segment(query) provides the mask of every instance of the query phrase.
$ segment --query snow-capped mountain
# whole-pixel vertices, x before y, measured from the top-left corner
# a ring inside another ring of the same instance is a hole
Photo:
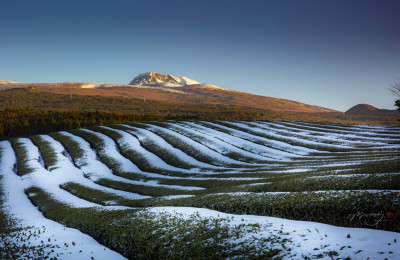
[[[165,75],[153,72],[146,72],[148,73],[144,73],[140,74],[133,79],[129,84],[130,85],[154,86],[155,85],[159,86],[174,87],[179,87],[189,85],[199,84],[200,83],[196,81],[189,78],[183,77],[177,77],[170,75]]]

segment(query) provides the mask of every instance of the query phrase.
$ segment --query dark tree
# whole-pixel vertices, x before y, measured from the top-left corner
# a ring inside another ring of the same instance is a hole
[[[396,81],[391,85],[390,90],[393,94],[397,96],[399,99],[395,100],[395,105],[400,112],[400,80],[400,79]]]

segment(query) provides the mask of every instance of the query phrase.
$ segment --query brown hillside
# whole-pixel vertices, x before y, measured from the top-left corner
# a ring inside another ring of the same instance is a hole
[[[29,118],[32,116],[43,123],[36,113],[44,113],[42,116],[49,117],[46,111],[52,111],[59,114],[64,124],[67,120],[69,125],[78,125],[82,122],[75,117],[76,113],[80,113],[86,118],[82,120],[89,122],[84,114],[98,111],[104,113],[113,113],[100,118],[103,123],[111,123],[119,118],[128,115],[136,120],[194,119],[199,120],[270,120],[316,122],[351,124],[359,124],[382,125],[400,126],[399,116],[393,117],[361,115],[349,115],[342,112],[321,112],[317,113],[303,112],[273,111],[272,110],[229,105],[182,102],[167,102],[151,100],[142,97],[128,98],[124,95],[131,96],[130,88],[117,88],[117,90],[111,88],[101,89],[78,89],[79,95],[73,94],[78,88],[62,88],[56,90],[71,90],[63,94],[58,94],[37,87],[11,88],[0,91],[0,121],[8,119],[7,112],[16,115],[15,119],[23,125],[22,116]],[[153,88],[144,90],[144,94],[152,92],[154,96],[161,93],[160,97],[165,97],[165,90]],[[182,92],[170,92],[170,98],[174,95],[191,98],[200,96]],[[27,133],[39,133],[32,130],[42,129],[33,123],[29,125],[35,125],[34,129],[20,128]],[[22,125],[6,121],[5,125],[15,125],[15,129]],[[60,115],[66,112],[71,113],[67,117]],[[114,96],[108,96],[110,91]],[[82,95],[85,91],[89,94]]]
[[[83,95],[98,96],[121,97],[177,103],[196,104],[207,104],[216,105],[218,104],[241,107],[245,107],[278,111],[315,113],[316,112],[338,112],[331,109],[305,104],[299,102],[283,99],[262,96],[223,89],[209,84],[202,84],[188,85],[180,87],[150,86],[150,87],[134,85],[119,85],[95,83],[33,83],[0,84],[0,90],[15,88],[34,87],[43,91],[48,91],[54,93],[68,95]]]
[[[400,117],[400,115],[399,111],[395,110],[381,109],[379,109],[373,106],[366,104],[359,104],[355,106],[346,111],[345,114],[350,115],[361,115],[374,116],[393,117]]]

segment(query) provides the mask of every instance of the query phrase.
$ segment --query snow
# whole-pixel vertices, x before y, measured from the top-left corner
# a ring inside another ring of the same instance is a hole
[[[172,189],[187,190],[199,190],[204,188],[197,187],[173,185],[161,185],[154,181],[139,181],[129,180],[125,178],[114,175],[108,167],[98,160],[95,152],[91,149],[90,144],[80,137],[74,135],[66,132],[59,132],[62,134],[71,138],[76,142],[79,143],[80,148],[84,151],[84,155],[77,161],[77,164],[84,173],[88,175],[91,180],[96,181],[100,179],[105,179],[138,185],[153,187],[163,187]],[[102,134],[88,130],[83,130],[92,133],[105,140],[105,147],[103,147],[103,151],[115,161],[120,163],[122,170],[134,172],[136,171],[142,174],[147,175],[140,170],[130,161],[121,155],[118,151],[113,140]],[[133,196],[131,192],[130,199],[140,199],[149,198],[151,197],[137,194]],[[118,195],[123,195],[127,192],[117,191]],[[155,175],[159,177],[163,175]],[[113,192],[115,190],[109,189]],[[153,176],[153,174],[147,174]]]
[[[104,134],[93,131],[86,129],[82,129],[80,130],[94,135],[99,138],[103,141],[104,145],[101,149],[101,153],[111,158],[111,159],[119,164],[120,171],[127,172],[140,172],[139,168],[135,165],[129,160],[123,156],[122,156],[113,140]],[[70,138],[72,135],[75,141],[79,142],[81,148],[85,150],[87,160],[95,160],[95,152],[91,152],[90,145],[83,139],[79,137],[75,136],[74,137],[71,133]],[[88,162],[86,160],[86,165]]]
[[[29,160],[32,167],[36,167],[37,170],[30,174],[29,178],[35,178],[36,182],[40,181],[40,187],[47,190],[55,196],[58,200],[67,202],[64,197],[66,192],[72,198],[69,193],[59,188],[60,185],[70,182],[78,183],[86,187],[119,196],[126,199],[138,199],[149,198],[149,197],[129,192],[108,188],[94,183],[89,179],[84,177],[84,173],[89,175],[106,176],[112,176],[111,171],[105,165],[98,161],[92,158],[96,158],[95,153],[91,150],[87,150],[84,156],[79,160],[78,165],[82,165],[81,170],[75,167],[71,161],[63,154],[64,148],[60,143],[48,136],[44,139],[50,142],[57,156],[57,163],[55,168],[50,171],[47,171],[42,168],[37,168],[34,164],[34,159]],[[38,150],[28,139],[24,140],[26,149],[28,149],[29,155],[34,155]],[[62,134],[71,137],[76,140],[80,138],[64,132]],[[81,203],[75,203],[74,206],[78,207],[82,207]],[[82,146],[85,141],[80,140]]]
[[[182,84],[187,85],[200,84],[200,83],[192,79],[185,77],[182,77],[184,76],[178,78],[181,80],[181,84],[184,83]]]
[[[197,132],[196,134],[202,137],[215,142],[215,145],[217,145],[226,151],[227,150],[235,151],[244,154],[242,155],[247,157],[260,160],[273,159],[285,160],[286,159],[293,156],[293,154],[259,145],[249,141],[236,137],[208,128],[198,125],[194,123],[187,122],[180,124],[187,128],[185,130],[193,134]],[[262,156],[254,156],[252,153],[256,154]],[[237,148],[235,149],[231,149],[232,146]],[[238,148],[243,149],[243,151],[236,149]]]
[[[43,246],[42,241],[52,246],[43,248],[45,252],[50,254],[49,257],[56,257],[58,253],[60,259],[89,259],[92,257],[95,259],[125,259],[123,256],[101,245],[91,237],[75,229],[68,228],[58,223],[45,218],[31,203],[24,192],[26,186],[22,178],[16,175],[13,171],[14,166],[16,162],[16,158],[9,142],[3,140],[0,144],[0,164],[1,186],[4,192],[4,202],[1,208],[9,217],[18,221],[18,226],[27,229],[19,235],[31,246]],[[3,243],[12,242],[17,245],[19,244],[15,237],[5,237],[4,240],[0,240],[0,247]],[[35,235],[30,236],[29,232],[36,232]],[[29,258],[34,256],[32,251]],[[37,231],[40,230],[40,235]],[[71,242],[74,242],[74,247]]]
[[[301,134],[293,131],[275,129],[268,126],[270,125],[274,126],[274,123],[260,122],[251,122],[247,124],[241,123],[234,123],[237,125],[242,127],[246,127],[257,133],[261,133],[266,134],[265,132],[268,131],[267,134],[272,136],[273,137],[282,138],[289,141],[294,141],[298,143],[308,145],[312,145],[319,148],[330,148],[349,149],[353,147],[347,145],[343,145],[322,143],[318,137],[314,136],[310,137],[305,134]]]
[[[390,130],[383,130],[378,131],[375,129],[370,129],[350,127],[334,127],[330,126],[330,128],[325,128],[321,127],[321,125],[318,126],[306,123],[298,123],[294,124],[294,123],[285,122],[285,123],[295,127],[299,125],[302,126],[319,131],[327,131],[331,133],[333,133],[340,134],[345,136],[350,137],[355,135],[356,138],[369,140],[369,138],[381,140],[387,140],[381,137],[387,137],[392,138],[398,141],[400,140],[399,135],[400,133],[396,134],[392,134],[385,132]],[[376,138],[373,138],[377,136],[380,136]]]
[[[318,254],[324,252],[335,251],[339,254],[335,258],[345,258],[349,256],[353,259],[385,259],[400,259],[400,252],[398,243],[400,243],[400,233],[368,229],[339,227],[315,222],[289,220],[280,218],[250,215],[243,215],[229,214],[213,210],[200,208],[184,207],[156,207],[150,208],[150,212],[179,214],[182,218],[189,218],[197,213],[203,218],[225,218],[231,220],[226,222],[233,228],[242,224],[257,224],[260,228],[255,232],[248,233],[248,237],[253,237],[257,239],[267,238],[279,234],[288,240],[285,244],[285,248],[290,248],[291,251],[284,250],[287,255],[284,259],[302,259],[302,255],[310,257],[314,254]],[[282,250],[281,244],[277,244],[276,248]]]
[[[322,193],[328,195],[332,197],[336,197],[340,195],[344,195],[348,196],[352,195],[356,193],[363,193],[367,194],[368,193],[372,194],[377,193],[387,194],[394,193],[400,193],[400,190],[381,190],[371,189],[368,189],[364,190],[321,190],[309,191],[285,192],[280,191],[264,192],[234,192],[216,193],[212,193],[205,196],[213,196],[224,195],[235,196],[250,195],[261,196],[270,195],[293,194],[311,194],[316,193],[314,194]],[[266,184],[272,184],[270,183],[263,183]],[[322,196],[320,199],[323,200]],[[252,184],[250,185],[254,185],[256,184]]]
[[[290,132],[293,130],[300,131],[295,133],[295,135],[301,136],[305,138],[313,138],[314,140],[318,140],[322,142],[335,142],[339,144],[350,145],[354,146],[358,145],[379,146],[387,144],[381,141],[387,141],[387,138],[370,137],[364,137],[360,134],[367,131],[360,131],[346,134],[320,131],[310,130],[305,130],[297,128],[295,124],[288,122],[283,123],[274,123],[274,126],[280,128],[286,132]]]
[[[26,162],[32,170],[32,172],[22,177],[21,181],[25,189],[34,186],[41,188],[52,195],[57,200],[66,204],[68,204],[74,207],[85,207],[100,206],[98,205],[79,198],[60,188],[59,185],[63,184],[70,181],[84,181],[84,177],[79,175],[73,168],[69,168],[66,164],[66,168],[58,172],[56,168],[51,172],[47,171],[39,162],[39,157],[40,157],[38,149],[28,138],[19,138],[18,143],[22,144],[27,152]]]
[[[313,149],[305,148],[300,146],[296,146],[280,141],[269,139],[242,131],[227,127],[219,124],[208,122],[201,122],[204,124],[208,125],[228,131],[230,135],[245,139],[252,142],[256,143],[260,143],[267,147],[270,147],[282,151],[299,155],[307,155],[311,153],[317,153],[321,151]],[[280,137],[275,135],[271,135],[271,137]],[[248,128],[248,126],[244,126],[242,127]],[[231,122],[224,122],[229,124]],[[262,132],[266,134],[268,133]]]
[[[183,151],[174,147],[165,141],[164,139],[157,135],[152,132],[145,129],[137,128],[132,127],[128,125],[123,125],[126,127],[132,130],[139,141],[150,141],[155,144],[162,149],[167,151],[172,154],[178,159],[183,161],[187,164],[189,164],[194,167],[211,168],[213,169],[220,168],[213,165],[202,162],[199,161],[183,152]],[[111,128],[105,127],[103,128],[107,129]]]
[[[335,129],[339,131],[340,132],[346,132],[350,131],[351,132],[355,131],[362,132],[362,135],[386,135],[398,137],[400,135],[393,135],[389,133],[394,132],[400,132],[400,127],[394,127],[378,126],[356,125],[343,125],[325,124],[330,127],[328,128],[331,129]],[[311,126],[311,127],[324,129],[326,128],[321,128],[321,124],[310,123],[304,122],[295,122],[300,125]],[[367,132],[364,130],[368,130]]]
[[[14,218],[21,217],[20,225],[24,227],[32,226],[32,230],[41,229],[39,239],[31,238],[32,245],[38,245],[41,240],[46,241],[50,240],[60,246],[55,253],[65,253],[60,258],[89,258],[94,255],[94,259],[122,257],[114,252],[106,249],[90,238],[76,230],[66,228],[45,218],[30,202],[24,192],[28,187],[36,186],[48,193],[56,200],[76,208],[91,207],[114,210],[124,209],[127,207],[103,206],[82,199],[60,188],[60,185],[71,182],[127,199],[142,199],[151,197],[115,189],[108,188],[95,183],[100,179],[145,186],[149,188],[160,187],[178,190],[192,191],[205,189],[201,187],[179,185],[179,180],[207,180],[211,182],[217,180],[243,181],[256,180],[263,183],[245,184],[238,182],[241,186],[266,185],[271,184],[266,174],[305,174],[305,178],[350,177],[367,177],[371,174],[333,174],[352,169],[358,169],[358,165],[371,161],[375,162],[398,159],[400,135],[394,135],[399,129],[391,128],[354,126],[350,127],[334,126],[332,131],[318,124],[273,122],[173,122],[169,121],[160,126],[155,123],[137,123],[144,128],[125,125],[124,131],[108,127],[101,128],[121,134],[121,138],[114,140],[104,134],[91,130],[79,130],[95,136],[103,141],[95,151],[86,140],[68,132],[59,132],[77,143],[83,152],[83,157],[73,160],[61,143],[46,135],[39,137],[50,144],[56,157],[56,163],[52,165],[45,165],[39,150],[28,138],[16,139],[27,151],[25,160],[32,172],[21,177],[14,174],[15,155],[8,141],[0,142],[0,169],[1,183],[6,195],[6,199],[3,210]],[[258,239],[278,235],[289,239],[284,245],[291,250],[284,259],[290,259],[330,251],[336,251],[342,259],[350,255],[352,259],[379,259],[383,258],[400,259],[400,251],[394,239],[400,240],[400,234],[376,230],[336,227],[318,223],[260,216],[244,216],[203,209],[179,207],[149,208],[154,212],[168,212],[188,217],[196,212],[206,218],[232,218],[232,228],[243,223],[255,223],[261,226],[259,231],[247,234]],[[300,191],[299,193],[319,193],[332,197],[344,197],[362,193],[398,194],[400,190],[372,190],[340,190]],[[141,156],[157,173],[144,171],[123,155],[126,151],[131,151]],[[110,158],[114,164],[118,166],[118,173],[142,175],[144,180],[130,180],[119,176],[100,160],[98,155]],[[252,195],[256,196],[287,194],[292,192],[272,192],[260,193],[240,192],[210,193],[208,196],[229,195],[234,196]],[[171,165],[161,152],[169,153],[168,156],[184,162],[186,168]],[[175,195],[154,198],[155,201],[194,197],[194,195]],[[144,141],[158,148],[161,153],[145,149]],[[168,142],[173,139],[180,141],[183,145],[176,148]],[[327,152],[323,149],[339,148],[346,152]],[[163,179],[174,180],[172,185],[159,184]],[[395,175],[400,173],[383,173],[373,174],[377,176]],[[107,206],[119,202],[115,199],[104,202]],[[325,175],[309,176],[314,171]],[[241,162],[242,158],[246,158],[249,162]],[[76,246],[70,246],[73,240]],[[316,147],[312,149],[303,146]]]
[[[156,78],[155,79],[157,83],[161,83],[164,85],[162,86],[171,87],[181,87],[187,85],[199,84],[200,83],[192,79],[185,77],[177,77],[170,75],[168,75],[173,80],[169,79],[168,81],[164,81],[159,78],[157,78],[158,77],[158,73],[146,72],[147,73],[142,73],[135,77],[130,83],[131,84],[136,84],[134,83],[138,83],[139,80],[143,81],[141,83],[149,84],[148,83],[148,79],[151,73],[152,75],[156,77]],[[162,76],[166,76],[167,75],[162,75]]]
[[[170,196],[164,196],[159,198],[161,199],[170,200],[174,199],[185,198],[194,197],[194,195],[172,195]]]
[[[140,154],[145,159],[148,164],[155,168],[171,171],[191,173],[192,171],[180,168],[175,167],[164,162],[161,158],[154,154],[148,151],[142,147],[139,141],[136,137],[129,133],[124,131],[110,128],[107,129],[111,130],[123,136],[118,141],[119,144],[122,150],[129,151],[133,151]]]
[[[243,158],[255,159],[263,162],[274,157],[270,157],[262,156],[243,150],[236,147],[231,144],[224,142],[219,139],[209,135],[187,128],[180,126],[182,125],[168,123],[168,129],[173,130],[198,142],[219,153],[219,154],[228,155],[229,153],[233,153],[240,154],[242,159]]]
[[[206,156],[210,156],[215,163],[219,166],[232,164],[236,165],[240,164],[245,165],[248,163],[239,162],[241,161],[234,160],[215,151],[206,146],[187,137],[172,130],[153,125],[146,125],[149,130],[156,133],[158,132],[162,132],[172,136],[179,139],[190,149],[195,151]]]

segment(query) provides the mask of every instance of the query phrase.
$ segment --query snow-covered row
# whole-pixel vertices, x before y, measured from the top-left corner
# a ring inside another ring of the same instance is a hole
[[[274,156],[271,154],[268,156],[255,154],[239,148],[234,145],[230,143],[225,142],[220,139],[186,127],[184,127],[177,123],[168,123],[168,129],[171,129],[200,143],[206,146],[212,150],[217,151],[218,153],[229,157],[230,154],[235,154],[240,156],[241,162],[243,159],[250,160],[254,163],[256,159],[260,163],[273,159],[282,159],[282,156]]]
[[[186,164],[190,165],[194,168],[198,167],[203,168],[209,168],[214,169],[221,168],[210,164],[199,161],[185,153],[181,150],[174,147],[159,136],[148,130],[139,128],[135,128],[127,125],[123,125],[130,129],[133,134],[137,137],[139,141],[146,142],[151,142],[152,144],[157,146],[163,150],[166,151],[173,156],[175,160],[179,160]],[[103,127],[106,128],[108,127]]]
[[[356,135],[356,137],[361,139],[376,138],[380,140],[385,140],[389,139],[391,141],[395,140],[400,141],[400,130],[398,130],[398,133],[392,133],[396,129],[392,127],[390,129],[386,129],[381,127],[378,128],[379,130],[372,128],[373,129],[367,128],[362,128],[358,127],[358,128],[351,126],[346,127],[342,127],[331,125],[325,128],[321,125],[317,125],[309,123],[301,122],[295,122],[297,123],[289,122],[285,122],[285,124],[289,124],[295,127],[304,127],[318,131],[329,132],[338,134],[349,135]]]
[[[192,173],[192,171],[180,168],[175,167],[165,162],[161,158],[142,147],[139,141],[136,137],[129,133],[121,130],[110,128],[105,128],[115,132],[123,137],[117,140],[120,147],[123,151],[127,152],[131,151],[140,154],[147,164],[156,169],[164,170],[173,172]]]
[[[205,157],[207,157],[214,163],[218,166],[241,165],[249,165],[249,164],[232,159],[217,152],[200,143],[195,141],[190,138],[169,129],[161,127],[155,125],[145,124],[147,129],[157,134],[162,133],[168,136],[172,136],[174,138],[178,139],[183,144],[190,150]]]
[[[204,138],[208,138],[206,137],[217,139],[218,141],[227,143],[240,148],[246,151],[249,151],[256,154],[267,157],[275,159],[284,160],[289,157],[293,157],[294,155],[290,153],[260,145],[235,136],[230,135],[222,132],[193,123],[189,122],[182,123],[186,128],[190,128],[202,134]]]
[[[17,223],[15,228],[20,227],[22,231],[16,231],[8,237],[3,237],[0,241],[0,248],[7,244],[13,244],[18,247],[22,247],[23,240],[26,245],[33,247],[43,248],[44,253],[51,258],[76,259],[78,256],[83,259],[125,259],[123,256],[101,245],[91,237],[75,229],[68,228],[58,223],[45,218],[29,200],[24,192],[27,187],[26,178],[22,178],[16,175],[13,171],[16,162],[16,158],[10,143],[3,140],[0,144],[0,180],[4,195],[2,209],[10,219],[12,219]],[[37,256],[33,250],[30,252],[25,252],[24,257],[29,258]]]
[[[400,233],[368,229],[339,227],[313,222],[289,220],[280,218],[249,215],[244,215],[228,214],[217,211],[202,208],[180,207],[156,207],[151,209],[151,212],[166,214],[167,213],[184,218],[191,218],[195,216],[212,219],[224,219],[224,223],[228,224],[232,229],[236,229],[238,226],[252,224],[258,227],[255,231],[250,232],[243,238],[239,241],[245,241],[251,243],[271,237],[272,238],[279,234],[284,237],[286,242],[272,244],[270,249],[275,249],[282,250],[280,254],[285,259],[314,259],[314,256],[336,252],[335,258],[368,259],[400,259],[400,254],[399,245],[394,241],[400,241]],[[252,238],[249,240],[244,240],[247,238]]]
[[[301,125],[316,127],[317,128],[321,128],[322,126],[326,126],[330,129],[334,129],[339,131],[348,132],[359,132],[361,131],[363,135],[381,135],[385,136],[386,135],[390,137],[390,136],[397,137],[400,132],[400,127],[393,127],[379,126],[357,125],[344,125],[324,124],[320,124],[304,122],[296,122],[296,124]],[[326,130],[326,128],[322,128],[322,129]]]
[[[311,149],[303,147],[297,146],[292,145],[284,142],[266,138],[248,133],[244,131],[228,127],[217,123],[207,122],[200,122],[204,125],[209,126],[220,129],[229,133],[229,135],[233,136],[250,141],[251,142],[264,145],[265,147],[269,147],[281,151],[295,154],[296,155],[308,155],[311,153],[316,153],[320,150]]]
[[[26,158],[23,159],[31,170],[31,173],[25,175],[21,178],[25,187],[25,189],[34,186],[41,188],[52,195],[57,200],[75,207],[85,207],[100,206],[98,205],[79,198],[60,188],[60,185],[72,181],[81,181],[85,182],[85,179],[80,171],[73,167],[68,167],[68,164],[62,165],[68,168],[59,170],[55,169],[51,172],[45,169],[40,162],[40,154],[38,148],[27,138],[20,138],[16,141],[23,146],[26,151]]]
[[[59,132],[62,134],[69,137],[75,142],[79,143],[79,147],[83,150],[83,156],[75,162],[80,168],[91,180],[96,181],[100,179],[105,179],[127,183],[152,187],[162,187],[171,189],[188,190],[199,190],[204,188],[197,187],[174,185],[166,185],[158,184],[157,181],[138,181],[130,180],[114,175],[110,169],[100,161],[99,161],[95,152],[91,148],[89,143],[82,138],[67,132]],[[105,142],[105,147],[102,148],[104,153],[111,157],[114,161],[118,162],[123,171],[132,172],[138,172],[144,175],[149,175],[153,177],[161,178],[165,176],[162,175],[146,173],[139,170],[132,162],[121,155],[118,151],[113,140],[103,134],[88,130],[83,130],[92,133],[103,139]],[[150,197],[136,194],[138,199],[148,198]]]
[[[138,167],[120,153],[114,141],[110,138],[104,134],[86,129],[82,129],[80,130],[91,134],[96,136],[103,141],[103,145],[99,152],[108,157],[115,162],[118,162],[119,170],[123,172],[138,172],[140,171]],[[79,142],[80,148],[84,150],[86,155],[84,157],[85,161],[85,165],[91,162],[95,162],[96,158],[96,153],[91,149],[90,144],[80,137],[69,134],[68,136],[74,139],[74,141]],[[98,160],[97,163],[99,165],[101,164]]]
[[[371,137],[373,136],[365,137],[361,136],[360,133],[355,132],[351,133],[338,133],[313,130],[305,130],[301,128],[297,127],[298,125],[291,123],[287,122],[283,123],[282,122],[278,123],[273,123],[274,127],[276,127],[286,132],[291,132],[294,130],[298,131],[294,134],[306,138],[310,138],[323,142],[327,142],[331,143],[334,142],[339,144],[350,145],[354,147],[359,147],[357,146],[366,147],[376,147],[388,145],[387,143],[388,139],[380,137]],[[392,142],[396,140],[391,139]],[[273,125],[270,122],[269,125]],[[362,133],[364,131],[358,131]]]
[[[311,146],[315,149],[321,150],[332,149],[347,149],[349,150],[353,148],[351,146],[327,144],[315,141],[309,140],[299,137],[286,135],[282,135],[282,133],[277,133],[274,129],[268,128],[268,127],[257,122],[252,123],[236,122],[223,122],[225,123],[241,129],[246,132],[256,135],[260,135],[264,137],[281,140],[290,143],[294,143],[298,146]]]
[[[49,193],[57,200],[75,207],[85,207],[98,206],[98,205],[79,198],[60,188],[61,185],[71,182],[78,183],[83,186],[118,196],[127,199],[137,199],[146,198],[146,197],[138,194],[107,188],[94,183],[85,177],[82,171],[74,166],[70,160],[63,154],[64,149],[60,144],[55,141],[52,143],[57,157],[57,161],[55,167],[49,171],[46,170],[39,161],[41,156],[37,147],[28,138],[20,138],[17,142],[23,145],[27,152],[27,157],[25,158],[25,162],[32,171],[32,172],[22,177],[28,186],[35,186],[40,188]],[[103,167],[98,167],[99,172],[108,169]]]
[[[319,148],[326,148],[351,149],[355,147],[349,142],[335,142],[335,139],[324,138],[321,133],[310,135],[301,131],[297,129],[290,128],[284,129],[279,129],[279,124],[277,127],[276,123],[262,122],[251,122],[246,124],[249,125],[247,126],[257,129],[253,131],[268,131],[268,134],[271,134],[279,136],[282,138],[286,138],[293,141],[306,144],[313,145]]]

